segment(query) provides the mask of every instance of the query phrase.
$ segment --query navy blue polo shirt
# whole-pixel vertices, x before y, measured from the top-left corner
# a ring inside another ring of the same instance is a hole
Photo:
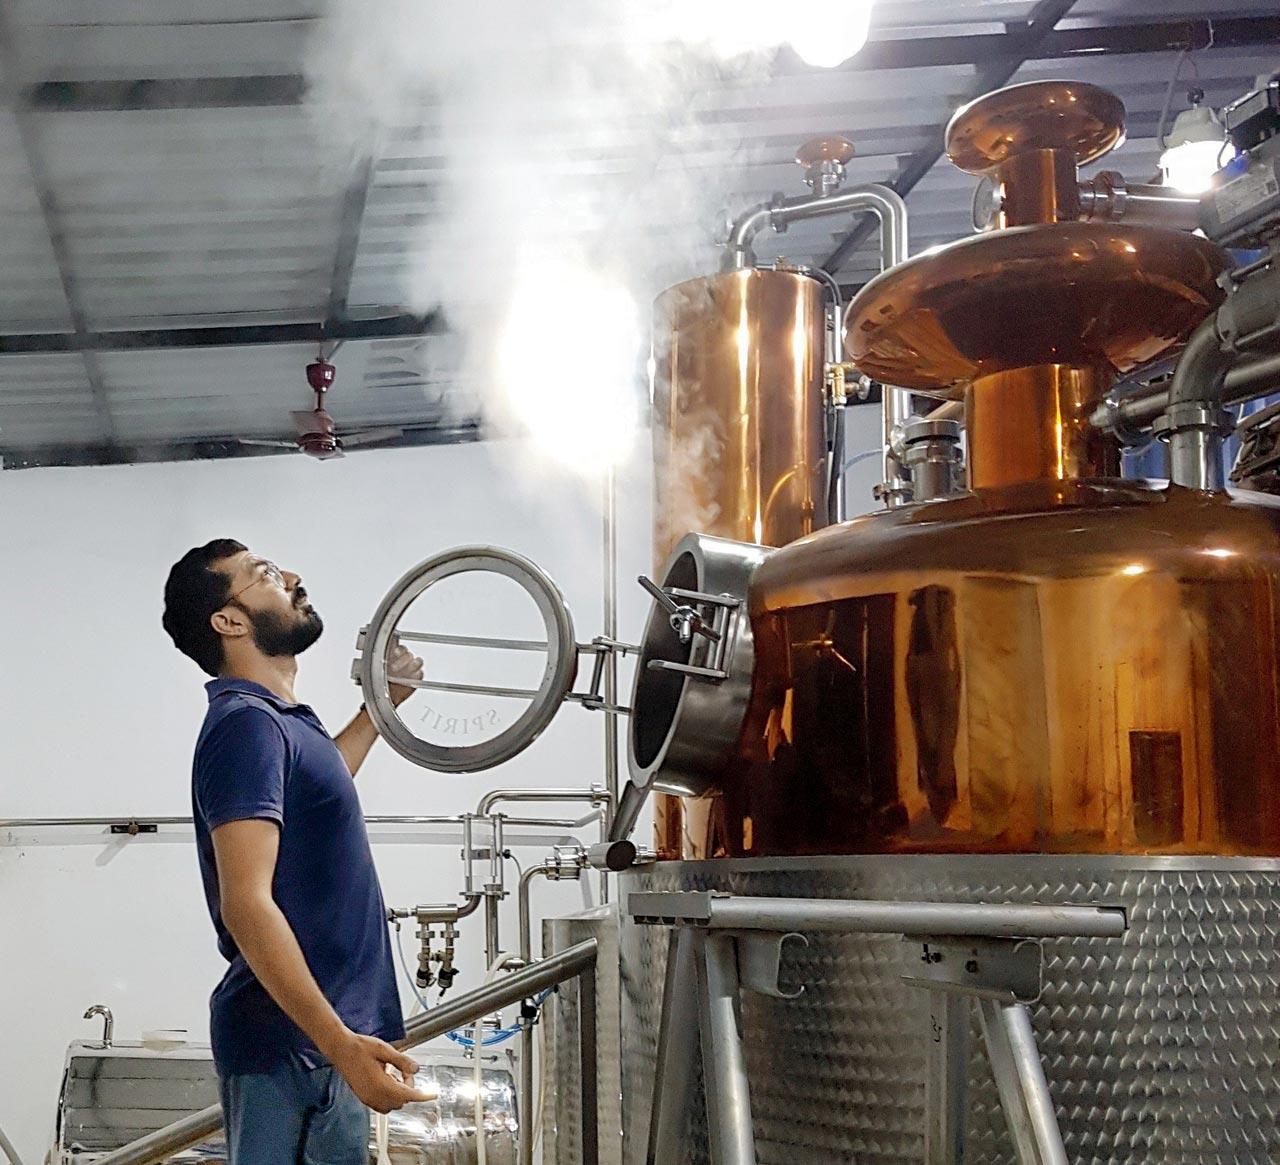
[[[326,1063],[309,1038],[288,1018],[258,982],[222,921],[211,830],[235,820],[267,819],[280,826],[280,842],[272,895],[290,924],[318,986],[346,1025],[356,1032],[395,1041],[404,1034],[383,900],[353,779],[333,740],[309,706],[289,703],[258,684],[240,679],[219,679],[207,684],[209,706],[196,748],[193,772],[193,815],[201,875],[220,950],[230,965],[211,997],[211,1037],[215,1062],[221,1074],[263,1073],[297,1060],[310,1068]]]

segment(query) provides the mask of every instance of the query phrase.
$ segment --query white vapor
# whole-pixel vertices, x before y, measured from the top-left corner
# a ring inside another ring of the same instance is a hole
[[[626,454],[638,428],[651,298],[663,284],[715,268],[714,233],[735,168],[745,163],[740,144],[716,140],[697,115],[698,102],[709,92],[764,76],[776,46],[789,43],[805,58],[831,64],[852,54],[865,38],[868,1],[655,0],[336,0],[313,44],[309,68],[315,108],[331,132],[346,132],[355,148],[383,154],[377,196],[400,174],[431,174],[430,188],[406,187],[401,210],[420,220],[406,255],[399,301],[412,310],[440,309],[465,346],[460,381],[469,387],[490,425],[502,432],[527,430],[550,456],[591,473]]]

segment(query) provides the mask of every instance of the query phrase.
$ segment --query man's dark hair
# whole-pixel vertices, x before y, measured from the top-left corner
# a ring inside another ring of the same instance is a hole
[[[224,663],[222,639],[210,624],[211,615],[228,603],[231,593],[231,575],[217,568],[218,563],[248,548],[234,539],[216,539],[202,546],[191,549],[172,567],[165,585],[162,624],[177,648],[196,662],[208,675],[217,677]]]

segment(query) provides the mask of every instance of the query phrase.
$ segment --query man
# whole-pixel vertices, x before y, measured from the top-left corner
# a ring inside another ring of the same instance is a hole
[[[383,1113],[429,1096],[387,1073],[389,1064],[408,1082],[417,1065],[389,1044],[404,1035],[383,902],[353,778],[378,735],[364,708],[336,738],[331,738],[310,708],[295,699],[297,656],[318,640],[324,627],[297,575],[282,569],[226,538],[191,550],[173,566],[165,587],[163,624],[177,647],[215,679],[206,685],[210,705],[195,749],[193,803],[199,866],[220,949],[231,965],[211,997],[211,1032],[232,1165],[366,1165],[369,1107]],[[398,679],[421,679],[423,663],[397,644],[389,669]],[[410,686],[392,688],[397,703],[413,693]]]

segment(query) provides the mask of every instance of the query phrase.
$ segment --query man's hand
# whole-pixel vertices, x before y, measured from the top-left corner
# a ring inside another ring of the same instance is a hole
[[[364,1104],[378,1113],[388,1113],[414,1101],[430,1101],[436,1099],[435,1093],[403,1083],[387,1072],[387,1064],[396,1068],[405,1080],[412,1079],[419,1067],[412,1059],[385,1042],[375,1037],[348,1032],[336,1048],[327,1051],[330,1060]]]
[[[416,656],[394,638],[387,657],[387,672],[390,698],[397,707],[409,698],[418,689],[402,684],[397,684],[396,680],[422,681],[424,674],[423,660]]]
[[[423,661],[402,645],[394,636],[388,647],[387,656],[388,693],[395,707],[403,704],[417,689],[402,681],[422,681],[424,673]],[[358,772],[378,735],[366,708],[362,707],[356,717],[334,739],[352,776]]]

